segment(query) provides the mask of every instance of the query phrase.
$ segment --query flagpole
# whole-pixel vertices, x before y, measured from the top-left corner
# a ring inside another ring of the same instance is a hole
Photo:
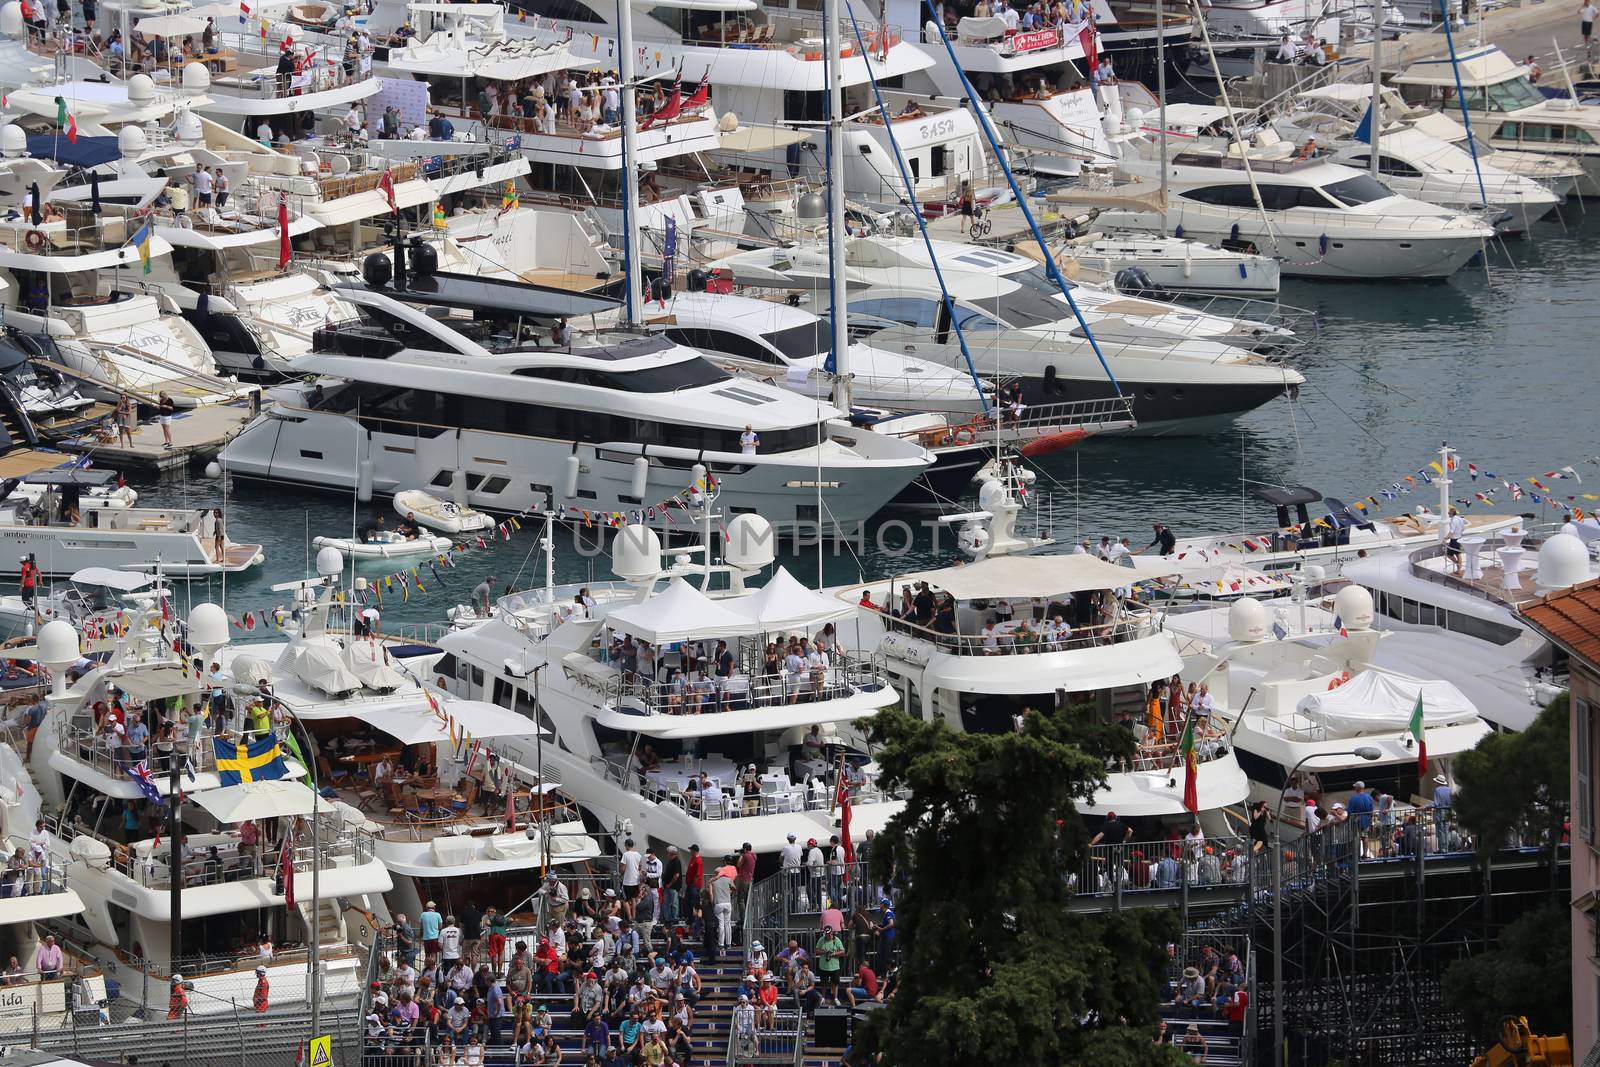
[[[170,943],[169,974],[179,973],[179,961],[182,955],[182,908],[183,870],[180,832],[181,824],[181,780],[175,745],[169,757],[169,780],[168,813]],[[206,700],[210,695],[202,688],[199,699]]]
[[[312,780],[313,802],[311,827],[312,837],[312,897],[309,960],[310,969],[309,984],[311,999],[311,1038],[321,1037],[320,918],[319,914],[320,862],[320,839],[319,816],[320,787],[313,754],[307,761]],[[316,746],[307,729],[308,752]],[[292,863],[289,877],[293,878]],[[378,951],[375,943],[372,951]]]

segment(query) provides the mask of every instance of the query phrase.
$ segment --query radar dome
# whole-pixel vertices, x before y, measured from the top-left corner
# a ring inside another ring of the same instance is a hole
[[[0,6],[0,36],[17,40],[25,35],[25,25],[20,3],[12,2]]]
[[[118,133],[118,149],[124,156],[140,154],[146,150],[148,145],[148,138],[140,127],[130,124],[123,127]]]
[[[978,494],[978,509],[997,514],[1007,502],[1004,488],[996,479],[987,479],[981,485]]]
[[[645,579],[656,575],[661,571],[661,540],[653,529],[642,524],[627,524],[618,531],[612,547],[612,571],[623,580]]]
[[[1348,630],[1370,630],[1374,616],[1374,605],[1372,596],[1368,590],[1360,586],[1350,585],[1338,591],[1334,599],[1334,609],[1336,614]]]
[[[345,561],[343,554],[336,548],[328,546],[319,550],[316,559],[317,574],[324,578],[334,577],[343,573]]]
[[[147,75],[141,73],[133,75],[128,81],[127,86],[128,99],[132,102],[139,103],[148,103],[155,99],[156,91],[154,81]]]
[[[210,72],[204,63],[196,61],[186,64],[183,69],[181,81],[183,89],[190,92],[203,92],[210,88],[211,82]]]
[[[20,127],[14,124],[7,124],[0,128],[0,154],[7,158],[17,158],[27,154],[26,132]]]
[[[1570,534],[1558,533],[1547,539],[1539,549],[1537,583],[1541,589],[1563,589],[1585,580],[1589,574],[1589,558],[1587,550],[1581,539]]]
[[[820,220],[826,216],[826,203],[822,194],[814,191],[803,193],[798,199],[796,209],[798,218],[805,220]]]
[[[71,624],[62,620],[55,620],[45,624],[39,631],[36,640],[40,663],[54,670],[62,669],[76,662],[80,656],[79,634]]]
[[[718,122],[718,127],[719,131],[724,133],[733,132],[739,128],[739,120],[737,114],[731,110],[723,113]]]
[[[742,570],[759,570],[771,564],[775,557],[773,532],[770,522],[757,514],[742,514],[735,517],[728,525],[725,536],[724,559],[729,565]]]
[[[183,144],[196,144],[202,141],[204,137],[204,129],[198,117],[185,108],[180,108],[175,112],[173,126],[173,134],[176,140]]]
[[[188,618],[188,635],[190,643],[201,649],[219,648],[229,642],[229,622],[225,612],[220,606],[210,602],[197,605],[190,611]]]
[[[1238,600],[1230,606],[1228,617],[1229,634],[1231,639],[1238,642],[1252,642],[1265,640],[1270,632],[1268,612],[1261,602],[1253,598],[1247,597]]]
[[[1301,572],[1308,584],[1318,584],[1322,582],[1326,579],[1326,569],[1321,565],[1308,563],[1302,567]]]

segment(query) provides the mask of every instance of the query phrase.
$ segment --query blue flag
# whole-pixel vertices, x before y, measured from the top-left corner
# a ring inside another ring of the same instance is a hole
[[[244,782],[286,778],[288,772],[281,747],[276,737],[271,735],[245,744],[240,744],[213,737],[214,750],[221,786],[235,785]]]
[[[126,771],[133,779],[146,799],[160,806],[165,806],[166,802],[156,787],[153,776],[147,761],[142,760]]]
[[[1372,139],[1374,116],[1370,102],[1361,120],[1353,134],[1355,140],[1362,143],[1370,144]]]

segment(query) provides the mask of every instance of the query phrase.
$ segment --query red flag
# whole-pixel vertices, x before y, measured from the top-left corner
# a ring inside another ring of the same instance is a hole
[[[648,129],[657,121],[666,122],[678,117],[683,109],[682,80],[681,71],[675,80],[671,94],[665,104],[641,123],[639,129],[644,130]]]
[[[852,804],[845,776],[841,772],[838,776],[838,783],[836,789],[836,802],[840,812],[840,842],[843,849],[846,864],[854,863],[854,853],[851,832]]]
[[[1079,40],[1081,44],[1089,74],[1092,78],[1098,67],[1098,54],[1096,37],[1093,24],[1086,24],[1079,32]]]
[[[398,214],[398,207],[396,199],[394,182],[390,170],[386,169],[380,178],[377,187],[384,195],[386,201],[392,214]]]
[[[292,253],[290,241],[288,209],[286,198],[280,197],[278,208],[279,246],[278,266],[280,270],[286,268],[290,262]]]
[[[508,831],[515,831],[516,824],[515,791],[508,789],[506,798],[505,819]]]
[[[1191,710],[1178,746],[1179,752],[1184,756],[1185,766],[1185,777],[1183,807],[1190,812],[1197,814],[1199,810],[1197,780],[1198,774],[1198,762],[1195,732],[1195,715]]]
[[[294,857],[293,834],[286,835],[280,850],[280,876],[283,881],[285,902],[287,907],[291,908],[295,907],[294,890]]]
[[[692,109],[705,106],[709,100],[709,85],[708,81],[709,67],[707,69],[694,92],[683,105],[683,109]]]

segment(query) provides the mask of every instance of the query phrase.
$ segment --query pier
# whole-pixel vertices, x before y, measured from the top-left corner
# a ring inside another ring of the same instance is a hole
[[[72,452],[92,454],[95,462],[127,473],[154,474],[210,462],[259,412],[259,400],[254,398],[220,405],[207,405],[178,411],[172,418],[173,447],[167,449],[159,420],[143,420],[132,430],[132,448],[122,444],[112,423],[106,423],[101,430],[62,441],[61,447]]]

